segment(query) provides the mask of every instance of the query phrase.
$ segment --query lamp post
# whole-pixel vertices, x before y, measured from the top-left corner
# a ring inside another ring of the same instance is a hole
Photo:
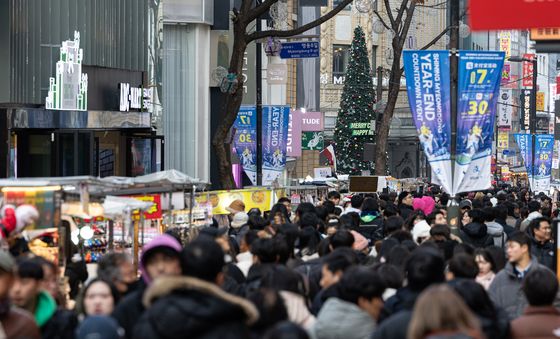
[[[533,67],[532,76],[532,86],[530,102],[530,120],[529,129],[531,136],[531,148],[532,152],[531,159],[531,185],[530,189],[534,191],[534,174],[535,152],[535,145],[536,123],[536,113],[537,85],[538,69],[537,58],[535,54],[535,58],[530,59],[517,56],[511,56],[508,60],[511,62],[527,62],[532,63]]]

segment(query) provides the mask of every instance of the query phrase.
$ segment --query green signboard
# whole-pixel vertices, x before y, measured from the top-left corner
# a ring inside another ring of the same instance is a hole
[[[374,135],[373,131],[371,127],[371,122],[357,122],[353,123],[350,123],[350,128],[352,132],[352,136],[370,136]]]
[[[323,132],[302,132],[302,138],[301,149],[304,150],[323,150],[324,148],[324,137]]]

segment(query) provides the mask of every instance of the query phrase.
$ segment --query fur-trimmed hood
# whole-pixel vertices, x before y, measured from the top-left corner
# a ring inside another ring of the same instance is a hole
[[[228,293],[219,288],[217,285],[193,277],[181,276],[169,276],[156,279],[144,294],[143,303],[148,309],[158,299],[174,292],[187,291],[193,291],[212,296],[225,302],[236,306],[243,310],[246,316],[245,324],[251,325],[257,321],[259,317],[258,309],[250,302],[246,300]]]

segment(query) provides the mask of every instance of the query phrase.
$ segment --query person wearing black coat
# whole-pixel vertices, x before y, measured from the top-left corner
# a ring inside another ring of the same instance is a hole
[[[494,240],[492,236],[488,233],[488,229],[484,222],[485,218],[483,212],[477,209],[473,209],[475,210],[470,210],[464,214],[462,220],[463,226],[460,231],[460,237],[463,242],[468,244],[476,248],[483,248],[494,244]]]
[[[397,208],[398,206],[398,211],[403,220],[407,220],[410,215],[414,211],[412,206],[413,200],[413,196],[410,192],[406,191],[404,191],[399,194]]]
[[[159,338],[192,338],[205,339],[214,338],[229,339],[246,338],[250,336],[248,326],[256,322],[259,316],[256,308],[251,302],[223,291],[219,286],[223,280],[224,253],[218,244],[211,240],[200,237],[189,244],[182,252],[183,276],[168,276],[159,278],[146,290],[143,300],[146,310],[135,327],[133,337],[138,339]]]
[[[532,220],[526,230],[527,234],[531,240],[531,257],[536,259],[538,263],[545,266],[555,272],[556,270],[556,264],[554,256],[555,255],[556,247],[551,238],[552,234],[552,230],[550,222],[548,218],[543,217]]]

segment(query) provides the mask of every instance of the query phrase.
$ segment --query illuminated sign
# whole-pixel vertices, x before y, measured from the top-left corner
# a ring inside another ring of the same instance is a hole
[[[129,83],[119,83],[120,91],[120,103],[119,107],[121,111],[127,112],[131,109],[135,109],[139,110],[144,111],[148,110],[152,102],[153,88],[131,87]]]
[[[80,32],[74,31],[74,40],[63,41],[60,50],[60,58],[56,65],[56,72],[55,77],[50,77],[48,96],[46,97],[45,108],[51,110],[72,110],[83,111],[87,110],[87,101],[88,79],[87,74],[82,73],[83,50],[80,47]]]

